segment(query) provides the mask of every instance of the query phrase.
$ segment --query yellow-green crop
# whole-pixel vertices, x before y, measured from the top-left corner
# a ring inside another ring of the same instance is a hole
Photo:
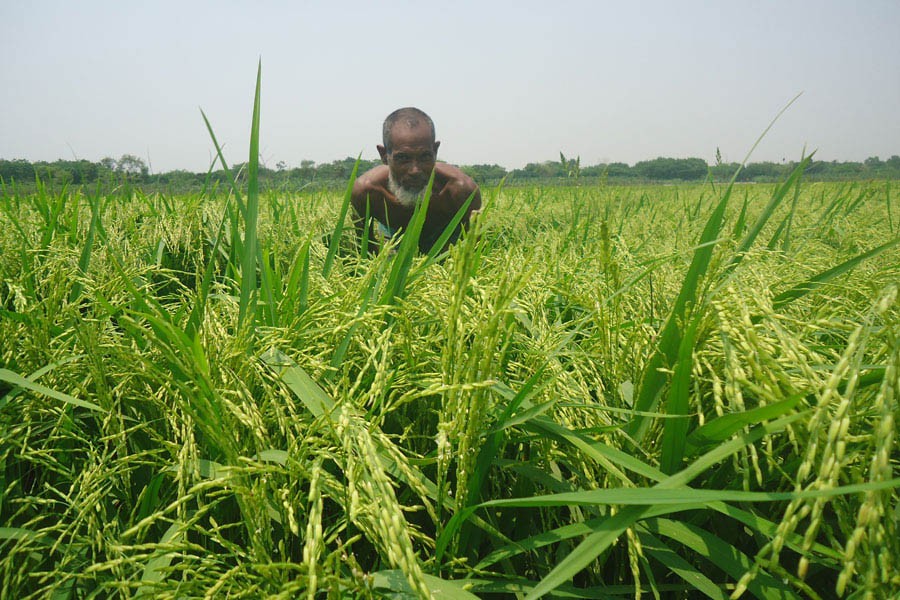
[[[3,189],[0,210],[0,598],[203,597],[602,597],[889,597],[900,593],[897,435],[900,319],[896,192],[884,183],[804,184],[801,166],[778,186],[504,187],[483,190],[486,207],[467,236],[445,256],[417,256],[411,239],[375,257],[360,256],[346,223],[345,192],[255,190],[253,164],[259,121],[258,85],[248,187],[175,197],[129,189]]]

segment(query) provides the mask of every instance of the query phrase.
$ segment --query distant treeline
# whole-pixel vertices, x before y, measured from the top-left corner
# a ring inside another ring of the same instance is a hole
[[[505,177],[509,184],[541,182],[563,184],[603,181],[615,183],[699,182],[711,177],[716,181],[729,181],[738,168],[738,164],[718,161],[714,166],[699,158],[657,158],[630,165],[618,162],[583,167],[579,158],[572,159],[560,154],[560,160],[528,164],[522,168],[509,171],[496,164],[463,165],[462,169],[482,185],[497,183]],[[201,174],[180,170],[152,174],[145,162],[136,156],[125,154],[120,159],[105,158],[98,162],[83,160],[66,160],[30,162],[24,159],[0,160],[0,180],[7,185],[33,185],[37,179],[52,185],[110,183],[134,183],[143,187],[177,191],[201,188],[206,185],[227,184],[229,179],[223,169]],[[271,189],[288,189],[311,185],[330,186],[347,182],[356,161],[350,157],[318,165],[309,160],[302,160],[299,167],[291,167],[280,161],[274,169],[260,166],[259,176],[260,186]],[[900,156],[894,155],[887,160],[871,157],[862,162],[813,161],[805,173],[808,180],[900,179]],[[795,166],[795,162],[759,162],[746,165],[737,178],[741,182],[772,182],[783,178]],[[360,173],[380,163],[361,159],[359,167]],[[233,171],[239,178],[245,173],[244,165],[234,165]]]

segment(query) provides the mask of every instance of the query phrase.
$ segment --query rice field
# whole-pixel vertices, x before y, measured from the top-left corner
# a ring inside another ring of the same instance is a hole
[[[886,182],[803,183],[806,160],[778,185],[502,187],[483,189],[485,208],[465,237],[445,255],[417,255],[415,221],[393,252],[360,256],[347,213],[349,192],[312,190],[290,193],[258,191],[252,159],[245,189],[208,189],[193,195],[145,194],[136,189],[1,189],[0,226],[0,598],[796,598],[890,598],[900,593],[900,505],[897,434],[900,349],[900,208],[896,189]]]
[[[369,258],[356,253],[342,192],[240,195],[228,189],[179,198],[137,191],[4,190],[0,220],[0,490],[0,598],[178,597],[569,597],[890,597],[900,591],[896,428],[900,322],[897,194],[888,183],[803,184],[799,171],[778,186],[498,188],[483,190],[486,208],[467,237],[445,256],[416,256],[414,243]]]

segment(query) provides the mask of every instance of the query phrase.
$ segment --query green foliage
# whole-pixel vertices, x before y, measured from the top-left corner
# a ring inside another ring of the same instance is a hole
[[[504,167],[496,164],[477,164],[475,165],[464,165],[460,167],[465,173],[471,177],[480,185],[494,185],[500,182],[508,173]]]
[[[776,185],[628,186],[586,184],[586,169],[562,156],[555,168],[579,168],[579,187],[483,188],[484,208],[463,238],[445,254],[418,255],[416,235],[428,206],[421,206],[405,236],[376,256],[345,251],[347,192],[308,187],[290,192],[265,190],[265,169],[256,163],[260,116],[258,73],[248,164],[238,181],[213,136],[224,179],[190,194],[145,193],[138,188],[93,191],[3,188],[0,215],[0,588],[8,597],[476,597],[490,594],[590,598],[641,595],[770,598],[897,595],[896,558],[900,553],[897,423],[900,418],[900,250],[892,215],[897,189],[884,183],[823,184],[806,181],[807,156]]]
[[[701,180],[707,175],[708,165],[703,159],[697,158],[676,159],[659,157],[653,160],[639,162],[634,165],[634,169],[639,175],[648,180],[655,181],[694,181]]]
[[[637,163],[633,166],[620,162],[592,165],[581,165],[580,157],[558,161],[530,163],[521,168],[509,170],[497,164],[461,165],[462,169],[480,185],[495,185],[505,178],[512,183],[526,184],[536,182],[561,184],[569,180],[598,181],[604,178],[613,183],[668,181],[703,181],[710,173],[716,181],[730,181],[739,164],[722,162],[720,156],[712,166],[699,158],[678,159],[662,157]],[[53,185],[85,185],[100,182],[116,185],[124,182],[139,183],[148,191],[188,192],[197,191],[210,184],[230,185],[232,175],[221,169],[214,169],[208,174],[178,170],[151,174],[143,160],[127,153],[118,159],[105,158],[96,163],[85,160],[32,163],[24,159],[0,160],[0,181],[29,186],[38,178]],[[318,165],[312,160],[301,160],[299,166],[293,167],[280,160],[274,170],[259,164],[258,181],[261,189],[292,191],[309,186],[341,189],[349,178],[357,159],[347,157]],[[894,155],[885,161],[873,156],[863,162],[813,162],[807,170],[807,179],[815,181],[870,179],[900,179],[900,157]],[[737,177],[737,182],[768,183],[779,181],[797,166],[793,161],[748,163]],[[381,163],[376,160],[359,160],[359,173],[365,172]],[[245,164],[238,164],[233,169],[242,183],[246,184]]]
[[[288,197],[258,196],[258,254],[244,243],[251,204],[234,190],[184,197],[50,194],[3,196],[3,256],[0,260],[0,424],[6,433],[0,446],[2,586],[19,597],[92,593],[205,595],[252,588],[269,594],[352,596],[503,593],[601,595],[626,592],[730,594],[738,585],[751,597],[778,598],[836,589],[896,593],[877,565],[896,553],[897,522],[888,508],[897,503],[894,434],[882,430],[899,417],[895,391],[898,361],[897,245],[870,243],[888,232],[884,186],[801,185],[797,174],[780,185],[748,189],[732,209],[700,188],[613,187],[485,189],[486,210],[444,260],[416,255],[413,238],[399,254],[330,253],[343,196],[311,189]],[[256,261],[259,310],[240,309],[247,253]],[[790,246],[761,247],[789,214],[793,220]],[[835,462],[834,435],[846,436],[836,485],[818,484]],[[842,214],[842,236],[816,225],[826,212]],[[680,333],[658,369],[653,352],[668,346],[666,328]],[[799,520],[784,519],[792,505],[811,507]],[[806,580],[796,573],[797,556],[810,563]],[[660,403],[643,400],[653,378]],[[864,544],[849,543],[862,526]],[[664,328],[658,315],[676,314]]]

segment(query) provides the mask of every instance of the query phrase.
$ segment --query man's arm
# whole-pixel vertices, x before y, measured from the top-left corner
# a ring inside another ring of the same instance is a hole
[[[375,183],[378,178],[379,166],[359,176],[355,181],[351,194],[351,204],[353,208],[353,221],[359,243],[361,245],[366,237],[366,230],[368,226],[368,253],[376,253],[380,250],[379,244],[372,227],[367,222],[367,215],[370,219],[375,217],[373,209],[379,205],[383,205]]]
[[[461,222],[463,228],[468,228],[470,218],[473,212],[480,211],[482,204],[480,190],[474,180],[457,167],[444,163],[437,163],[435,167],[436,179],[441,181],[443,185],[436,197],[438,208],[451,219],[472,195],[472,200]]]
[[[456,215],[471,197],[472,199],[455,230],[440,251],[445,251],[457,241],[461,232],[468,229],[472,214],[481,208],[481,196],[478,187],[472,179],[458,168],[444,163],[436,163],[435,168],[435,182],[426,220],[420,240],[420,251],[424,252],[428,251]]]

